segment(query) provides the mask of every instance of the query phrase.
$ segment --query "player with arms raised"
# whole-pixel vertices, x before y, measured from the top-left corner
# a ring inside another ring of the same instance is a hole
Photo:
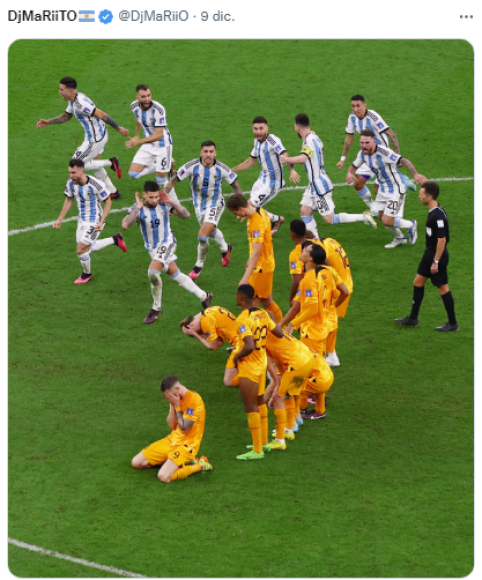
[[[101,160],[100,157],[103,152],[108,140],[108,134],[105,123],[109,124],[123,136],[128,136],[129,131],[119,125],[106,113],[97,108],[91,99],[84,94],[77,91],[77,81],[68,75],[60,80],[59,94],[68,104],[66,111],[61,116],[47,120],[42,118],[37,124],[37,128],[63,123],[75,116],[84,130],[84,140],[82,144],[75,152],[73,158],[82,160],[85,165],[85,170],[95,172],[95,176],[103,182],[112,199],[120,198],[120,194],[108,176],[104,168],[109,166],[121,179],[121,172],[118,157],[113,157],[108,160]]]

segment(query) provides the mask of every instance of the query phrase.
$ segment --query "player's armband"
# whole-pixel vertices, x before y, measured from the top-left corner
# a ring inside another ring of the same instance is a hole
[[[309,157],[313,156],[312,155],[312,151],[309,147],[305,146],[303,146],[301,152],[301,154],[305,154]]]

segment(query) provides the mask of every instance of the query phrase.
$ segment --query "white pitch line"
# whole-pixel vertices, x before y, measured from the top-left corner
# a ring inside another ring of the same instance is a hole
[[[52,226],[54,222],[50,222],[44,223],[21,229],[11,230],[8,232],[8,236],[44,228]],[[450,177],[448,178],[437,178],[432,180],[438,182],[449,181],[469,181],[475,179],[472,177]],[[306,186],[293,186],[283,188],[280,192],[304,189],[306,189]],[[111,209],[110,213],[126,212],[131,206],[128,207]],[[63,220],[63,223],[79,220],[77,216],[76,216]],[[348,186],[348,183],[338,183],[333,186],[338,187]],[[192,201],[192,198],[178,200],[183,203]],[[243,191],[243,194],[247,194],[251,191]],[[223,195],[226,197],[232,195],[231,193]]]
[[[119,576],[135,578],[148,578],[150,577],[139,574],[123,570],[110,566],[101,565],[96,563],[62,554],[33,545],[10,538],[8,538],[8,543],[24,549],[40,553],[40,554],[50,556],[89,567],[101,570],[119,575]]]

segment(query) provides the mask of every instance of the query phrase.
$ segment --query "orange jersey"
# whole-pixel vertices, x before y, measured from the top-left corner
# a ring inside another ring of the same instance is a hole
[[[266,371],[267,364],[266,349],[266,342],[269,330],[273,330],[276,326],[276,323],[272,321],[266,311],[259,308],[254,307],[250,309],[243,310],[236,320],[238,340],[237,348],[238,352],[244,347],[244,338],[248,336],[253,336],[255,349],[247,356],[242,358],[238,362],[251,367],[254,374],[260,374]]]
[[[183,417],[190,421],[194,421],[194,425],[184,434],[177,425],[167,438],[168,442],[172,446],[186,445],[194,448],[196,454],[200,446],[204,431],[206,413],[203,401],[200,395],[193,391],[188,390],[184,397],[180,400],[180,406],[183,412]]]
[[[250,257],[253,252],[253,245],[259,243],[263,243],[261,254],[253,272],[262,272],[266,273],[273,272],[275,268],[275,264],[271,231],[271,222],[265,210],[261,208],[257,208],[253,215],[247,220],[247,230],[249,243]]]
[[[290,274],[300,274],[303,278],[304,272],[304,265],[300,258],[302,251],[303,251],[302,244],[297,244],[294,249],[290,252],[289,257]],[[322,245],[322,244],[319,240],[311,239],[307,240],[315,244]]]
[[[338,327],[338,318],[335,306],[336,297],[339,293],[337,286],[344,282],[333,267],[323,266],[316,268],[317,276],[317,280],[319,283],[319,296],[323,298],[321,302],[326,313],[328,328],[328,333]]]
[[[325,340],[329,332],[327,322],[327,318],[323,302],[323,293],[320,293],[320,283],[317,277],[317,272],[315,268],[306,273],[299,285],[295,300],[300,303],[300,316],[311,306],[316,305],[317,309],[317,314],[301,323],[300,330],[300,336],[309,338],[316,341],[321,341]],[[296,320],[297,316],[293,321],[294,326],[297,327]]]
[[[325,238],[321,240],[321,244],[324,249],[332,267],[336,270],[343,282],[347,287],[350,294],[353,292],[353,281],[348,258],[345,251],[339,242],[332,238]]]
[[[271,333],[268,333],[266,344],[266,350],[270,357],[276,360],[286,371],[298,369],[302,367],[313,358],[313,354],[307,346],[294,337],[285,332],[283,338],[278,338]]]
[[[319,392],[323,392],[327,390],[326,387],[327,384],[332,385],[334,377],[333,372],[331,368],[326,361],[324,357],[314,354],[315,359],[315,363],[313,368],[308,378],[308,382],[316,391],[316,385],[322,390]]]
[[[219,337],[228,342],[233,346],[236,346],[237,342],[237,338],[236,317],[228,310],[219,306],[212,306],[202,311],[200,323],[202,333],[204,333],[208,342],[213,341]]]

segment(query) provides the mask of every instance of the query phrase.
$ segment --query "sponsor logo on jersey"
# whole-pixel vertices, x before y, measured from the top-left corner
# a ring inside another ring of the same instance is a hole
[[[310,290],[305,290],[305,297],[312,297],[312,291]]]
[[[242,324],[239,328],[239,330],[242,334],[243,333],[246,331],[246,327],[243,325]]]
[[[380,128],[382,128],[384,124],[382,122],[378,122],[380,123],[377,123],[377,127]]]
[[[398,155],[394,154],[390,156],[390,160],[392,161],[396,161],[397,160],[397,156]]]
[[[293,260],[290,264],[290,268],[293,269],[297,268],[296,267],[296,262],[294,261]]]
[[[274,147],[276,153],[280,154],[283,150],[284,149],[280,146],[282,145],[276,145],[275,148]]]
[[[194,409],[189,408],[186,410],[186,414],[192,416],[193,416],[194,412]]]
[[[432,234],[432,229],[428,227],[427,226],[426,231],[427,235],[430,237]]]
[[[231,179],[235,179],[236,178],[236,174],[233,172],[232,171],[229,175],[230,180]]]
[[[444,227],[444,223],[443,220],[437,220],[437,224],[439,228],[443,228]]]
[[[260,233],[258,229],[257,231],[255,231],[253,232],[253,236],[254,238],[258,238],[260,237]]]

